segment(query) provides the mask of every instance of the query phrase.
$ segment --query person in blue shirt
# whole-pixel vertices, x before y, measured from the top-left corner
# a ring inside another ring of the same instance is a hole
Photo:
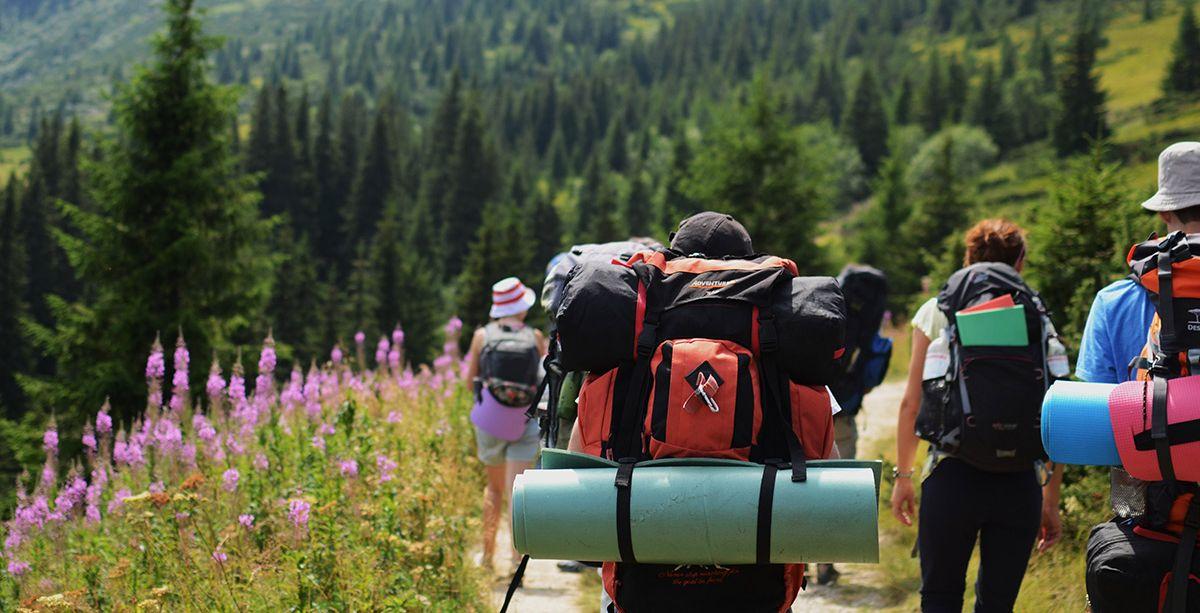
[[[1102,289],[1095,298],[1085,326],[1077,361],[1076,376],[1086,382],[1119,384],[1136,378],[1136,369],[1132,364],[1142,353],[1155,312],[1155,307],[1147,290],[1130,279],[1121,279]],[[1169,232],[1200,233],[1200,142],[1175,143],[1162,152],[1159,159],[1159,192],[1141,205],[1146,209],[1157,213]],[[1110,494],[1113,512],[1120,517],[1136,516],[1144,512],[1143,484],[1132,478],[1122,468],[1113,468]]]

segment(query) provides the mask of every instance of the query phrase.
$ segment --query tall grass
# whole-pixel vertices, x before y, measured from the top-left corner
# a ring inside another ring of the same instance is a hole
[[[105,410],[83,435],[88,457],[70,467],[65,480],[57,480],[57,431],[45,433],[46,467],[29,492],[18,492],[18,511],[3,528],[5,568],[0,573],[0,611],[22,607],[80,610],[388,610],[476,611],[487,598],[481,575],[464,557],[469,547],[482,481],[469,460],[474,445],[456,356],[442,356],[435,371],[400,370],[396,359],[382,360],[372,372],[361,361],[343,359],[338,349],[323,368],[293,373],[281,392],[275,391],[273,350],[268,342],[259,365],[262,374],[249,395],[237,367],[228,381],[214,369],[203,405],[186,391],[186,373],[166,404],[162,404],[163,355],[156,346],[146,367],[151,401],[144,417],[127,430],[113,431]]]

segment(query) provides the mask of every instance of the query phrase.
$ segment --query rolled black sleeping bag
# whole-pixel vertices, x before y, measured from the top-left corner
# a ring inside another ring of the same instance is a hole
[[[763,293],[752,300],[717,298],[666,305],[658,329],[659,341],[682,338],[704,338],[730,340],[750,348],[753,344],[753,318],[755,306],[771,310],[777,331],[779,362],[794,382],[811,385],[828,384],[834,379],[836,358],[843,346],[845,329],[845,303],[839,287],[832,277],[798,277],[781,280],[771,293]],[[634,358],[636,350],[638,276],[634,269],[606,262],[586,262],[575,268],[566,286],[557,319],[561,347],[560,358],[563,368],[569,371],[604,372]]]

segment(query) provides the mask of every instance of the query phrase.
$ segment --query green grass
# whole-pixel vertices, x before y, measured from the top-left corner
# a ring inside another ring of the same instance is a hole
[[[26,164],[30,156],[29,147],[21,146],[14,147],[0,148],[0,183],[6,183],[10,175],[19,171],[23,171]]]
[[[1110,112],[1118,121],[1122,115],[1135,109],[1153,103],[1161,94],[1161,83],[1170,55],[1171,46],[1177,35],[1178,25],[1178,12],[1172,3],[1172,11],[1166,11],[1153,21],[1143,22],[1138,14],[1126,14],[1113,19],[1104,32],[1109,44],[1099,52],[1098,56],[1102,86],[1109,92],[1108,107]]]

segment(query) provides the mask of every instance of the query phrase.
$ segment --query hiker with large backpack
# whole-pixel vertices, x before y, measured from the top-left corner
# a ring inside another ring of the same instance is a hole
[[[1200,498],[1197,484],[1176,477],[1176,469],[1196,466],[1196,431],[1186,413],[1200,402],[1195,395],[1171,391],[1185,389],[1200,364],[1200,237],[1200,142],[1181,142],[1166,148],[1159,157],[1159,191],[1141,206],[1158,214],[1170,234],[1137,245],[1129,251],[1130,278],[1110,285],[1098,294],[1083,337],[1078,375],[1089,382],[1121,383],[1133,380],[1141,382],[1141,394],[1131,400],[1140,425],[1132,431],[1137,453],[1154,454],[1150,469],[1160,480],[1140,483],[1122,469],[1114,469],[1111,498],[1116,518],[1093,528],[1088,544],[1086,584],[1092,610],[1097,613],[1150,611],[1172,613],[1200,610],[1200,556],[1195,553],[1200,525]]]
[[[777,257],[756,255],[746,229],[731,216],[708,212],[689,217],[672,236],[671,250],[639,252],[623,262],[576,268],[557,316],[564,369],[590,371],[579,395],[578,414],[569,449],[618,461],[617,483],[619,562],[604,562],[604,611],[634,613],[645,611],[787,611],[804,583],[803,564],[769,564],[770,499],[760,500],[760,533],[759,564],[724,566],[688,566],[639,563],[630,537],[629,502],[638,461],[671,458],[718,458],[765,463],[764,477],[805,481],[807,461],[833,457],[832,417],[837,405],[824,384],[830,381],[844,336],[844,306],[835,281],[827,277],[800,277],[794,262]]]
[[[541,304],[549,316],[552,337],[556,326],[555,317],[562,300],[563,292],[572,270],[584,262],[610,262],[615,259],[624,260],[636,252],[651,249],[658,249],[663,246],[653,239],[645,237],[632,237],[627,240],[604,243],[574,245],[568,251],[555,255],[547,265],[541,293]],[[581,372],[564,373],[558,411],[559,421],[554,443],[557,448],[566,449],[576,415],[576,401],[585,373]],[[579,568],[572,566],[571,571],[578,572]]]
[[[880,333],[887,310],[888,286],[886,274],[874,267],[858,264],[847,264],[837,277],[846,305],[846,332],[845,353],[839,362],[837,378],[830,388],[841,410],[834,418],[835,441],[841,458],[857,458],[858,429],[856,419],[866,395],[883,382],[891,360],[893,341]],[[819,564],[816,577],[818,585],[835,584],[840,574],[832,564]]]
[[[921,567],[921,604],[923,612],[962,612],[966,571],[977,540],[980,546],[980,565],[975,591],[977,612],[1012,611],[1035,542],[1041,533],[1039,549],[1051,547],[1062,535],[1057,503],[1062,470],[1057,468],[1043,489],[1040,468],[1045,456],[1040,437],[1040,413],[1043,396],[1053,379],[1069,375],[1066,354],[1038,294],[1027,286],[1020,275],[1025,255],[1024,231],[1009,221],[995,219],[982,221],[966,233],[965,267],[952,275],[936,297],[923,304],[913,319],[912,361],[898,422],[892,513],[904,526],[919,521],[917,544]],[[932,443],[922,485],[919,517],[915,517],[914,465],[919,438]]]
[[[524,322],[526,314],[535,302],[534,292],[513,276],[493,284],[490,322],[474,332],[468,356],[468,379],[474,383],[475,401],[471,414],[475,430],[478,457],[487,469],[487,485],[484,504],[481,565],[491,570],[493,564],[496,535],[507,495],[517,474],[531,467],[539,447],[539,424],[525,414],[534,400],[540,378],[541,361],[547,350],[547,341],[542,333]],[[514,550],[511,554],[514,566],[520,559]]]

